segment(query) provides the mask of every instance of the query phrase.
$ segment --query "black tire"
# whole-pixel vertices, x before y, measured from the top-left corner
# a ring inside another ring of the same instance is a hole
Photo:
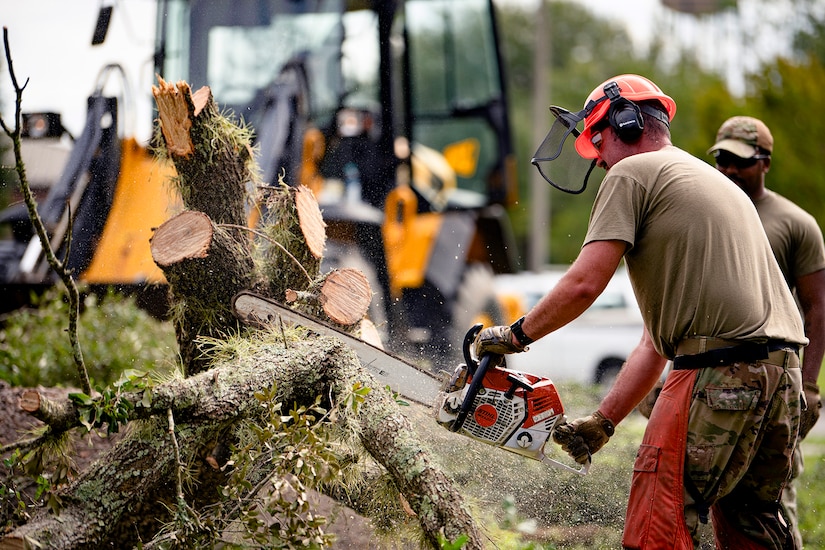
[[[609,357],[602,360],[597,367],[594,379],[594,382],[599,385],[610,387],[614,382],[625,361],[624,359],[615,357]]]

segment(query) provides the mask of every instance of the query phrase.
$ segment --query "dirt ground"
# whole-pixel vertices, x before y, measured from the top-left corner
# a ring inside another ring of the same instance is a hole
[[[328,530],[336,534],[337,540],[333,548],[337,550],[359,549],[368,550],[386,548],[393,545],[388,541],[377,537],[366,518],[322,495],[315,494],[318,501],[317,512],[334,519]],[[0,381],[0,445],[5,445],[26,437],[30,430],[43,424],[19,409],[19,398],[24,389],[9,386],[5,381]],[[117,441],[117,436],[110,438],[102,438],[94,434],[89,434],[75,445],[75,460],[78,470],[82,470]],[[38,388],[42,393],[55,400],[65,398],[70,390],[53,388]]]

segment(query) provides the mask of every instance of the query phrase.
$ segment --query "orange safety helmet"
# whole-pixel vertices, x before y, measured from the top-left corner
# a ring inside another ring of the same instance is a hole
[[[633,74],[623,74],[607,80],[593,90],[585,102],[585,108],[584,129],[575,142],[576,151],[584,158],[596,159],[600,156],[591,141],[593,126],[607,116],[611,102],[605,92],[606,85],[615,82],[618,86],[621,97],[632,102],[636,102],[648,100],[658,100],[663,106],[667,112],[669,121],[673,119],[676,111],[676,104],[674,100],[663,92],[656,84],[644,77]],[[589,113],[585,111],[591,109]]]

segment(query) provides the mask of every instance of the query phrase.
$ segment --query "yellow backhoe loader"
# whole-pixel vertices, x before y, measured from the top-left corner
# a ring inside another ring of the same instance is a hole
[[[515,271],[517,256],[505,207],[516,199],[516,180],[493,0],[159,0],[156,35],[155,72],[168,82],[186,80],[194,89],[208,85],[218,103],[254,129],[257,160],[266,184],[308,185],[321,203],[329,239],[325,256],[326,268],[346,265],[360,268],[371,278],[375,297],[372,315],[389,349],[442,358],[449,367],[462,350],[451,349],[481,312],[495,318],[492,274]],[[118,101],[103,94],[101,84],[90,97],[86,127],[74,144],[61,175],[43,190],[40,209],[56,247],[61,246],[70,227],[72,234],[69,264],[87,284],[147,287],[164,282],[149,253],[150,233],[180,206],[166,183],[172,170],[154,160],[147,145],[117,134]],[[8,302],[32,286],[53,283],[22,205],[16,205],[0,213],[0,222],[12,228],[0,245],[0,291]],[[53,139],[60,133],[57,114],[27,116],[26,142]],[[96,41],[107,35],[99,25]],[[99,20],[106,24],[113,6]]]

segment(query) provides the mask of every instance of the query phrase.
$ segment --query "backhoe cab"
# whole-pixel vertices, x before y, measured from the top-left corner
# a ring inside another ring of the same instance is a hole
[[[229,109],[255,130],[257,162],[267,183],[303,184],[315,191],[329,229],[325,269],[345,265],[361,268],[370,278],[376,296],[371,314],[391,349],[442,358],[446,368],[461,352],[451,349],[477,317],[494,303],[492,273],[515,270],[515,253],[505,207],[515,199],[514,164],[492,0],[397,0],[393,1],[295,0],[163,0],[159,1],[155,72],[171,83],[183,79],[196,88],[208,84],[220,108]],[[138,274],[104,261],[106,269],[95,269],[94,259],[81,276],[99,284],[113,278],[145,282],[154,277],[142,263]],[[145,205],[133,203],[119,214],[131,219]],[[113,243],[107,254],[128,254],[122,244]],[[100,242],[113,227],[114,204]],[[122,161],[118,186],[127,175]]]

